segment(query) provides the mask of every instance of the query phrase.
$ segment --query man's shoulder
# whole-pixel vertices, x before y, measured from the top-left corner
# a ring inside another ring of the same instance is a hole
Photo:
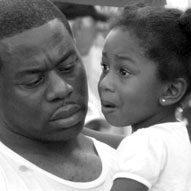
[[[115,151],[115,149],[105,143],[102,142],[94,138],[86,136],[93,144],[95,149],[98,151],[96,152],[101,152],[102,154],[102,151],[104,155],[107,154],[105,155],[109,154],[113,155]]]

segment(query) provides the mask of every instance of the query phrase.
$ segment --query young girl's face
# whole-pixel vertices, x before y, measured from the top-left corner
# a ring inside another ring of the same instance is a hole
[[[144,51],[139,45],[136,37],[127,31],[119,28],[117,29],[113,29],[108,35],[106,39],[105,44],[103,51],[102,61],[101,65],[103,70],[100,79],[98,87],[99,93],[101,100],[102,107],[102,111],[109,123],[115,126],[126,126],[130,125],[139,127],[140,126],[144,126],[151,125],[156,120],[161,109],[159,102],[159,98],[161,93],[162,87],[162,83],[158,80],[156,75],[157,71],[156,64],[144,56]]]

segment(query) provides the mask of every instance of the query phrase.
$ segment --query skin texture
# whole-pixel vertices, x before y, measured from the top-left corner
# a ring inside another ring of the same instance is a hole
[[[49,172],[68,180],[84,182],[94,180],[100,175],[102,167],[100,159],[96,152],[92,141],[80,133],[83,127],[85,117],[87,110],[87,84],[86,77],[82,63],[79,57],[71,37],[64,26],[57,18],[41,26],[1,40],[0,44],[1,56],[3,63],[0,75],[0,133],[1,141],[21,156]]]
[[[115,126],[122,126],[133,125],[134,130],[140,126],[144,127],[152,124],[153,123],[160,122],[164,117],[167,113],[165,111],[165,115],[159,101],[163,89],[165,85],[157,79],[156,74],[157,69],[155,64],[144,56],[144,51],[139,46],[137,39],[126,30],[114,29],[109,34],[106,39],[106,42],[103,51],[102,63],[101,63],[103,70],[99,83],[98,87],[102,105],[102,111],[109,123]]]

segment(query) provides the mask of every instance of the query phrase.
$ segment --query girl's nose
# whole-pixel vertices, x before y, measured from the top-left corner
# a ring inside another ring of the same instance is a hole
[[[114,83],[113,78],[113,77],[109,72],[107,75],[103,76],[101,76],[98,84],[98,89],[102,91],[109,91],[113,92],[114,90],[113,81]]]

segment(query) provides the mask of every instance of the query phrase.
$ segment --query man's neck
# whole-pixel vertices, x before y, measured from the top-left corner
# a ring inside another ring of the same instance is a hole
[[[11,149],[21,155],[24,154],[29,153],[27,154],[38,153],[54,153],[54,152],[58,153],[62,151],[63,152],[71,152],[75,147],[75,149],[79,148],[80,150],[80,145],[83,139],[82,135],[80,133],[77,137],[75,134],[75,137],[65,141],[44,141],[27,137],[12,131],[7,128],[4,128],[0,123],[0,141],[10,148]]]

